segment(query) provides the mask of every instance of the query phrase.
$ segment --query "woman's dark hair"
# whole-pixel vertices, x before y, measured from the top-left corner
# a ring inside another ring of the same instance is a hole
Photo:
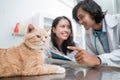
[[[101,8],[95,1],[91,0],[83,0],[85,1],[81,1],[73,8],[72,13],[72,15],[76,22],[80,21],[79,20],[77,17],[77,13],[79,8],[83,8],[82,9],[90,14],[93,20],[95,20],[96,23],[100,23],[104,17],[105,13],[104,11],[103,13]]]
[[[57,39],[56,35],[53,31],[53,28],[56,28],[57,25],[61,19],[65,19],[68,20],[68,21],[70,25],[71,34],[70,35],[67,40],[63,41],[62,45],[61,49],[62,48],[64,54],[65,54],[66,56],[67,52],[71,52],[72,50],[67,49],[67,46],[75,46],[75,44],[73,40],[73,34],[71,21],[66,17],[65,16],[62,16],[58,17],[53,20],[51,32],[51,40],[53,44],[53,46],[54,46],[59,50],[57,43],[56,44]]]

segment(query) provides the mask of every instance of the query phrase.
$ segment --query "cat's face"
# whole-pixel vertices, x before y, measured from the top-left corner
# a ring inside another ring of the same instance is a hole
[[[25,44],[29,47],[33,49],[38,49],[36,50],[40,49],[38,50],[43,50],[46,46],[48,42],[49,38],[49,36],[47,32],[47,30],[38,28],[33,27],[35,26],[29,25],[28,28],[27,35],[26,33],[25,40]]]

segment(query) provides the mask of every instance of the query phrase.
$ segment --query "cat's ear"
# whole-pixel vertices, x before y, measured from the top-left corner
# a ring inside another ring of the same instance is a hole
[[[45,29],[47,32],[51,31],[51,28],[47,28]]]
[[[49,35],[50,35],[51,31],[51,28],[47,28],[44,30],[46,30]]]
[[[27,33],[28,33],[32,32],[35,28],[32,24],[29,24],[27,29]]]

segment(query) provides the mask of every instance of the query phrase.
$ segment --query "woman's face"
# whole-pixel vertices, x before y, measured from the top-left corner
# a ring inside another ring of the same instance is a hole
[[[59,39],[57,40],[65,41],[63,40],[67,40],[71,33],[70,25],[68,20],[64,19],[61,19],[58,23],[56,27],[57,28],[53,28],[53,32],[55,33],[57,38]]]
[[[79,19],[79,23],[83,25],[86,30],[90,29],[89,28],[94,26],[95,22],[95,20],[93,20],[90,14],[82,9],[83,8],[79,8],[77,12],[77,18]]]

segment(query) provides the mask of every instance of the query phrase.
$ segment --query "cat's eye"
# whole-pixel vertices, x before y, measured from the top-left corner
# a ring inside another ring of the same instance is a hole
[[[45,36],[45,39],[47,39],[47,36]]]
[[[39,35],[35,35],[39,38],[41,38],[41,36]]]

